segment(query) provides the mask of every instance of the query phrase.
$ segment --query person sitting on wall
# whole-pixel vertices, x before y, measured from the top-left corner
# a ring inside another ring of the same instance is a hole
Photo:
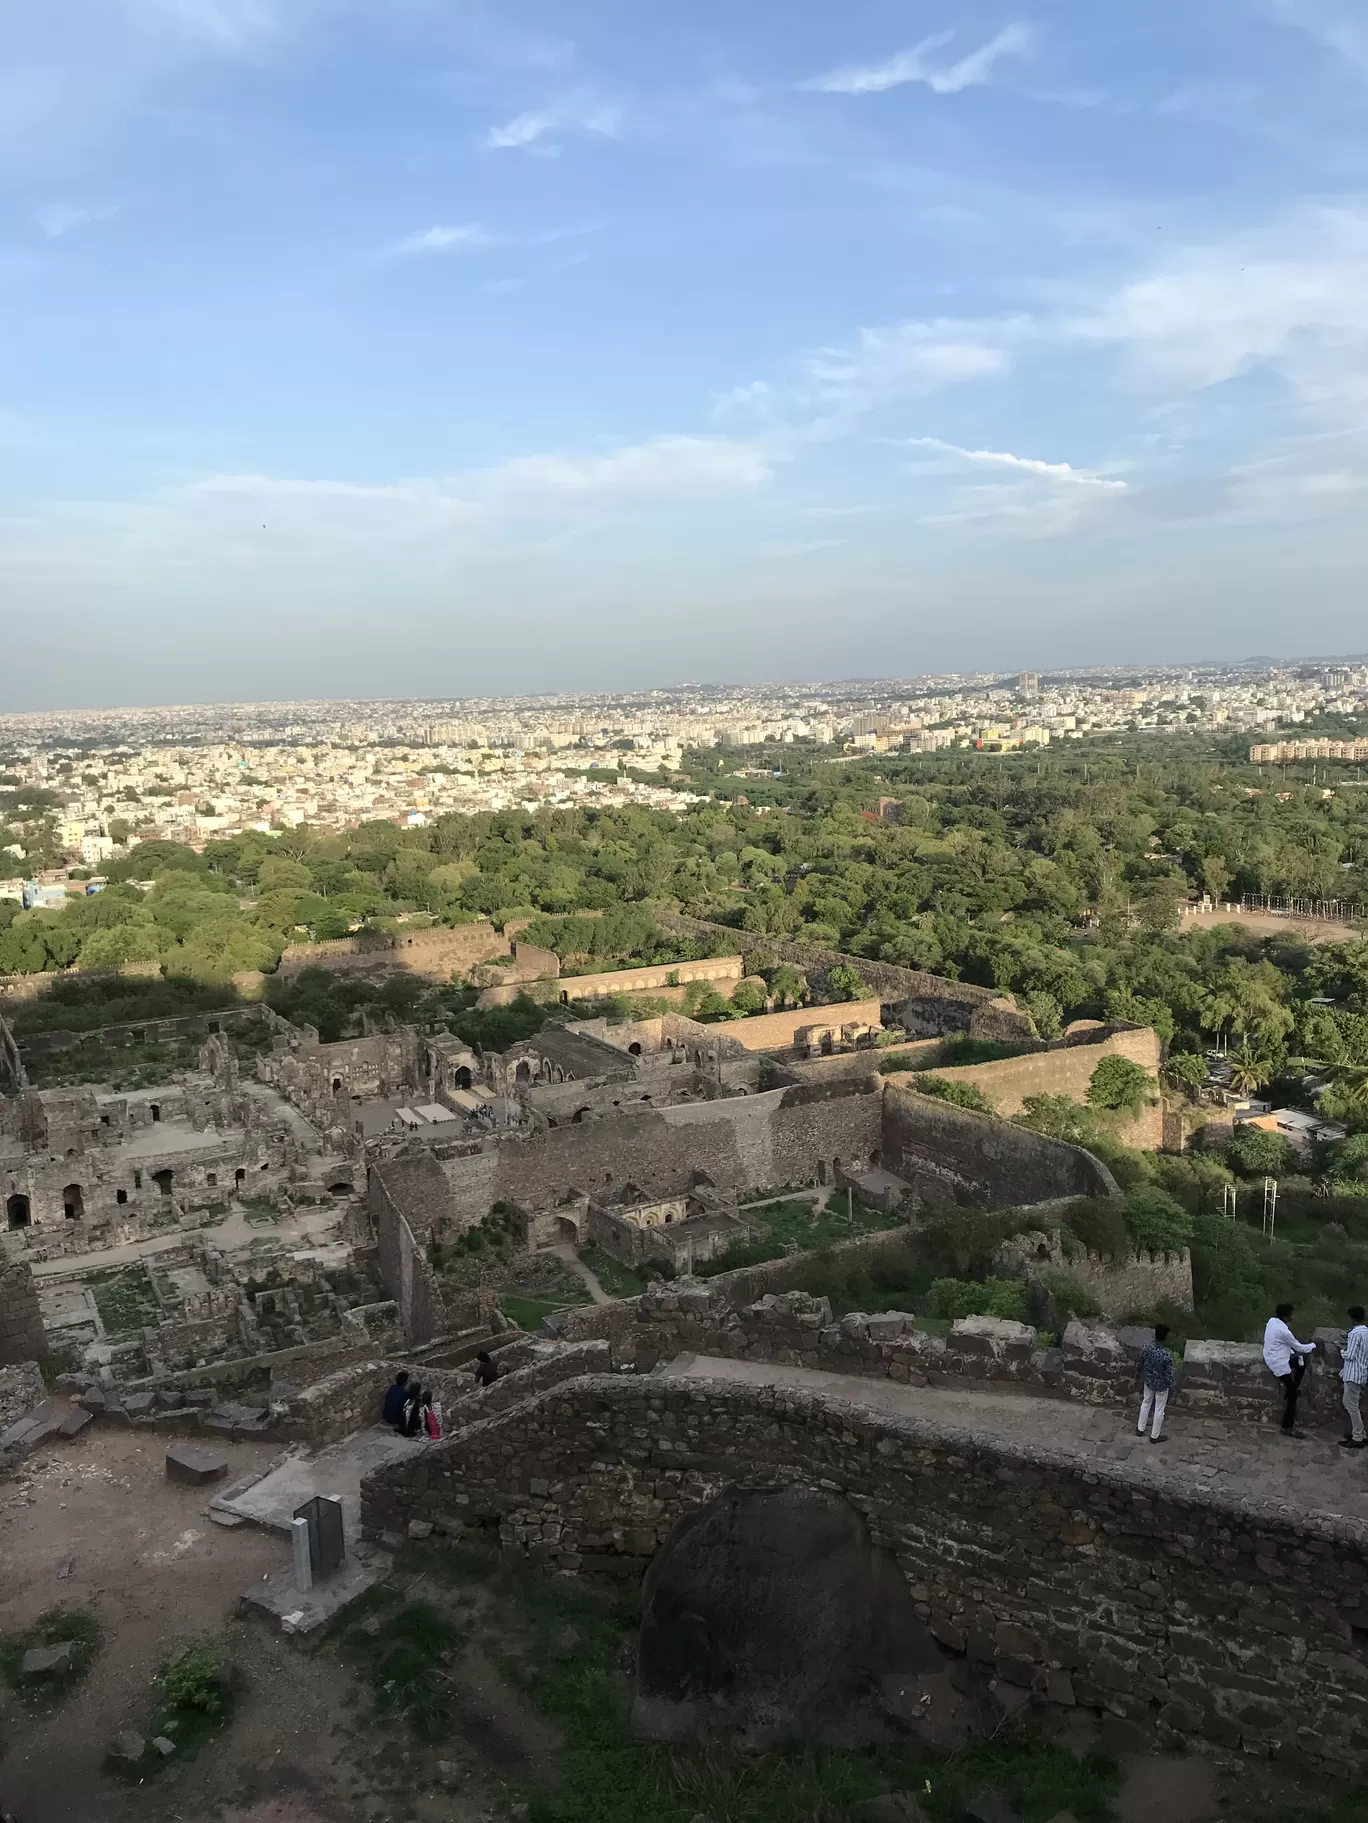
[[[1265,1329],[1263,1352],[1265,1364],[1281,1386],[1283,1394],[1282,1435],[1302,1439],[1307,1434],[1296,1426],[1298,1396],[1306,1368],[1305,1357],[1315,1351],[1315,1344],[1299,1342],[1289,1327],[1294,1308],[1289,1302],[1277,1306]]]
[[[483,1389],[493,1384],[507,1373],[507,1369],[494,1361],[487,1351],[481,1351],[476,1358],[474,1371],[478,1389]]]
[[[1173,1355],[1164,1344],[1170,1332],[1168,1324],[1155,1325],[1152,1339],[1143,1346],[1139,1357],[1138,1374],[1144,1387],[1137,1426],[1138,1434],[1143,1435],[1152,1415],[1151,1443],[1161,1443],[1166,1441],[1161,1432],[1168,1399],[1176,1381],[1176,1369]]]
[[[1350,1436],[1341,1440],[1341,1447],[1361,1449],[1368,1446],[1368,1440],[1362,1410],[1362,1398],[1368,1379],[1368,1326],[1365,1322],[1365,1311],[1363,1305],[1355,1305],[1347,1311],[1353,1325],[1347,1336],[1342,1361],[1343,1404],[1351,1425]]]
[[[428,1390],[415,1387],[404,1409],[401,1431],[402,1436],[421,1439],[427,1435],[427,1412],[431,1404],[431,1395]]]
[[[400,1426],[409,1397],[408,1389],[410,1376],[406,1370],[400,1370],[385,1394],[382,1411],[382,1422],[396,1429]]]

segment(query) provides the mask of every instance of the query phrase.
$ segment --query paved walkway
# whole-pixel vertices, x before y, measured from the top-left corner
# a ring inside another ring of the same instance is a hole
[[[816,1393],[869,1409],[934,1422],[993,1441],[1056,1451],[1099,1466],[1125,1464],[1125,1474],[1173,1491],[1284,1506],[1301,1511],[1368,1521],[1368,1453],[1340,1450],[1333,1432],[1314,1434],[1303,1442],[1284,1439],[1274,1427],[1233,1427],[1183,1410],[1180,1394],[1164,1426],[1169,1440],[1157,1446],[1136,1434],[1134,1413],[1011,1392],[921,1388],[893,1382],[762,1362],[683,1354],[655,1370],[660,1376],[748,1382]]]
[[[417,1453],[428,1446],[424,1440],[402,1438],[386,1427],[374,1426],[350,1436],[313,1455],[305,1449],[291,1452],[263,1477],[241,1493],[226,1492],[212,1498],[209,1505],[232,1516],[289,1535],[292,1516],[307,1501],[320,1494],[338,1496],[343,1503],[344,1529],[349,1545],[360,1535],[360,1481],[374,1469],[393,1459]]]

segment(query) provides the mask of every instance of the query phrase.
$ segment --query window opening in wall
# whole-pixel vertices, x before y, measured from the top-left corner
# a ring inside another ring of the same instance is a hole
[[[217,1174],[209,1171],[206,1175],[206,1185],[214,1188],[217,1184]]]
[[[128,1193],[126,1189],[120,1188],[116,1190],[116,1196],[115,1200],[118,1205],[126,1205],[128,1201]]]
[[[209,1033],[215,1035],[220,1033],[221,1028],[219,1022],[215,1021],[210,1021],[207,1028]]]
[[[240,1185],[245,1181],[246,1173],[244,1168],[240,1167],[235,1170],[234,1178],[235,1184]]]
[[[342,1080],[339,1076],[332,1079],[332,1091],[335,1095],[341,1092],[342,1088]]]
[[[70,1220],[81,1220],[84,1213],[82,1187],[78,1182],[66,1185],[62,1192],[65,1219]]]
[[[161,1121],[161,1109],[160,1104],[152,1103],[150,1109],[151,1120],[156,1123]]]
[[[458,1090],[467,1091],[471,1089],[473,1081],[472,1073],[469,1067],[461,1066],[456,1071],[454,1077],[454,1085]]]
[[[30,1198],[20,1193],[14,1193],[7,1198],[6,1209],[7,1228],[12,1231],[29,1228],[31,1217]]]
[[[101,1125],[107,1127],[111,1126],[111,1117],[107,1114],[102,1114],[100,1117]]]
[[[170,1197],[172,1193],[173,1175],[171,1169],[164,1169],[153,1173],[153,1180],[162,1196]]]
[[[133,1176],[135,1189],[141,1189],[143,1181],[141,1171],[135,1170]]]
[[[639,1041],[633,1041],[628,1047],[629,1053],[635,1056],[641,1056],[643,1048]]]
[[[261,1163],[260,1170],[264,1172],[270,1169],[269,1161]]]

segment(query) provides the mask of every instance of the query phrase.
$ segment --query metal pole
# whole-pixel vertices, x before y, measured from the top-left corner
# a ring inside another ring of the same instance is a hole
[[[290,1522],[292,1546],[294,1584],[297,1591],[306,1594],[312,1590],[313,1582],[308,1523],[305,1518],[295,1517]]]

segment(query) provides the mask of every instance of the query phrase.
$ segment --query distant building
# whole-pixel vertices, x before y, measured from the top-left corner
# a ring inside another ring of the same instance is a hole
[[[1017,693],[1028,699],[1035,699],[1039,694],[1039,677],[1036,673],[1025,671],[1018,675],[1017,684]]]
[[[1255,764],[1274,763],[1296,760],[1314,760],[1333,759],[1358,763],[1368,762],[1368,738],[1340,740],[1326,738],[1251,745],[1249,752],[1250,762]]]

